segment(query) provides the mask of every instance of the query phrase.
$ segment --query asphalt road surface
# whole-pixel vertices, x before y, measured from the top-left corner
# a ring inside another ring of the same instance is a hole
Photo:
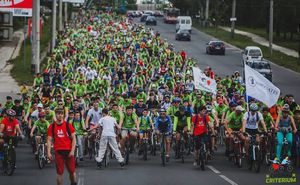
[[[230,45],[225,44],[226,50],[225,56],[217,55],[207,55],[205,51],[206,51],[206,43],[211,40],[215,40],[216,39],[193,28],[191,36],[191,42],[187,41],[175,41],[175,24],[164,24],[160,19],[157,26],[150,26],[161,33],[163,38],[167,39],[168,42],[174,44],[175,49],[179,51],[183,49],[187,52],[188,57],[196,58],[199,62],[199,67],[203,69],[208,66],[209,66],[219,75],[223,77],[226,75],[230,75],[237,71],[243,72],[242,54],[240,49]],[[273,83],[280,89],[283,94],[293,94],[295,98],[298,103],[300,102],[300,74],[275,64],[271,63],[271,67],[273,72]],[[139,23],[138,19],[135,21]]]

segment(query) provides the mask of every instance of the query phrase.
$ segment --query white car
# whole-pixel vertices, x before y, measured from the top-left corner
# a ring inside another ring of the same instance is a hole
[[[176,32],[178,32],[178,30],[188,30],[191,34],[192,28],[192,20],[190,16],[178,16],[177,19],[176,28]]]
[[[250,62],[248,61],[255,60],[261,60],[263,59],[263,55],[262,51],[259,47],[255,46],[247,46],[242,53],[243,55],[243,63]]]

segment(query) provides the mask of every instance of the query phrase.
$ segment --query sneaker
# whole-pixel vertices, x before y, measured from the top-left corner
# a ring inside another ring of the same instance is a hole
[[[122,162],[120,164],[121,168],[124,168],[125,164],[126,163]]]
[[[98,169],[102,168],[102,163],[101,162],[97,162],[97,167]]]
[[[170,158],[170,156],[166,155],[166,162],[169,162]]]

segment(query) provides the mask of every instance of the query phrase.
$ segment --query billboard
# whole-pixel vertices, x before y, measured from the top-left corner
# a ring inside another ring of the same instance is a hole
[[[63,0],[63,2],[76,3],[84,3],[86,1],[84,0]]]
[[[32,0],[0,0],[0,11],[5,12],[12,12],[13,14],[13,16],[30,17],[32,16]]]

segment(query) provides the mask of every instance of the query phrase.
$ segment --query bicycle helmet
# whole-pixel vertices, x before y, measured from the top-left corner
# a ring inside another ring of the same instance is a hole
[[[16,114],[16,112],[12,109],[8,109],[6,112],[8,116],[15,116]]]
[[[166,112],[166,109],[162,108],[158,111],[161,113],[162,112]]]
[[[250,105],[250,111],[258,111],[258,107],[257,104],[253,103],[251,104]]]
[[[173,103],[180,103],[181,101],[181,99],[177,97],[176,96],[173,100]]]
[[[285,112],[289,112],[290,110],[290,108],[288,104],[284,104],[283,108],[282,106],[282,111]]]
[[[210,105],[206,105],[206,110],[208,111],[212,111],[213,107]]]
[[[39,112],[38,116],[39,118],[44,117],[45,117],[46,113],[45,115],[45,112]]]
[[[230,102],[229,105],[231,107],[236,107],[238,105],[234,102]]]
[[[240,112],[244,111],[244,108],[241,106],[237,106],[236,109],[236,111],[240,111]]]

